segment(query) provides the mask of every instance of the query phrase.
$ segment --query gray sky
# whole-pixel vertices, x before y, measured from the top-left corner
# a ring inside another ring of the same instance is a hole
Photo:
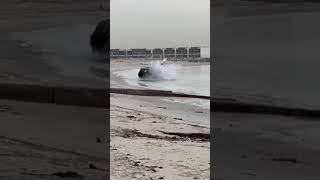
[[[199,46],[210,46],[210,0],[111,0],[111,48],[151,48],[158,47]]]

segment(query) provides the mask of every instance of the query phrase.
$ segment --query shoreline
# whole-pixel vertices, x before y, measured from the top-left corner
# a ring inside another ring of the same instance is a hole
[[[110,80],[111,80],[110,84],[110,88],[131,88],[149,90],[158,90],[151,88],[147,88],[143,86],[138,86],[130,84],[123,78],[117,74],[116,73],[120,71],[124,71],[129,70],[138,69],[142,67],[150,65],[151,62],[158,61],[156,60],[136,59],[112,59],[110,62]],[[183,67],[197,67],[202,65],[206,66],[206,65],[210,66],[210,62],[198,62],[178,61],[167,61],[167,64],[172,64]],[[193,95],[207,96],[209,95],[199,94],[195,94]]]
[[[209,157],[210,145],[209,141],[210,133],[210,110],[206,109],[189,104],[182,103],[178,103],[179,97],[142,96],[130,95],[125,92],[122,94],[111,93],[110,100],[111,124],[111,174],[116,178],[125,180],[150,178],[157,179],[161,178],[168,179],[201,179],[206,180],[210,178],[210,172]],[[132,87],[119,77],[112,72],[130,69],[150,62],[150,60],[134,60],[130,61],[124,60],[111,60],[111,75],[111,90],[118,87],[121,90]],[[134,90],[133,94],[145,93],[145,91],[154,91],[140,88],[142,90]],[[186,65],[189,63],[183,62],[179,63]],[[170,99],[167,102],[163,99]],[[168,91],[158,91],[163,93]]]
[[[205,138],[210,136],[209,110],[184,104],[178,105],[175,103],[162,101],[157,97],[149,97],[115,94],[111,94],[110,100],[111,124],[111,174],[122,179],[143,179],[143,177],[153,178],[176,179],[209,179],[209,153],[210,149],[209,144],[209,139]],[[118,159],[123,159],[119,165]]]

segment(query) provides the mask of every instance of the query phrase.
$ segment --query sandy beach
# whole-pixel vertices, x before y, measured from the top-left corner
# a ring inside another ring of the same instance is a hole
[[[170,97],[171,101],[164,101],[165,97],[153,97],[111,94],[110,100],[111,126],[111,175],[119,179],[210,179],[210,158],[209,154],[210,148],[210,113],[208,109],[188,104],[183,104],[175,102],[180,98]],[[119,87],[126,88],[131,87],[124,80],[114,74],[114,72],[139,67],[144,64],[148,64],[151,60],[111,60],[111,87]],[[193,65],[189,63],[183,63],[183,64]]]

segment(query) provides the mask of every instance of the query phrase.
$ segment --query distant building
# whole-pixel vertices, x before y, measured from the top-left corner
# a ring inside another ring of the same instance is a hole
[[[201,48],[199,47],[191,47],[190,46],[189,51],[188,55],[189,53],[189,58],[200,58],[201,56]]]
[[[152,58],[152,50],[151,49],[147,49],[145,50],[146,56],[146,58]]]
[[[119,55],[119,49],[110,49],[110,56],[114,56]]]
[[[126,50],[119,50],[119,56],[126,56]]]
[[[119,49],[110,49],[110,57],[113,58],[118,58],[119,54]]]
[[[132,57],[135,58],[145,58],[146,56],[146,49],[144,48],[142,49],[132,49]]]
[[[149,49],[143,48],[127,49],[110,49],[110,57],[113,58],[123,58],[121,59],[130,58],[139,58],[144,59],[142,58],[148,59],[152,58],[159,59],[165,57],[172,60],[172,59],[183,60],[187,59],[188,60],[201,60],[206,58],[210,58],[210,48],[196,47],[189,47],[191,48],[183,47],[179,47],[177,48],[163,48],[165,49],[159,48]]]
[[[119,54],[118,57],[121,58],[126,58],[126,50],[119,50]]]
[[[111,49],[110,52],[111,59],[112,58],[125,58],[126,56],[126,50],[115,49]]]
[[[126,57],[128,58],[132,58],[132,54],[133,56],[132,51],[131,48],[130,50],[129,48],[126,52]]]
[[[176,59],[187,59],[188,57],[188,49],[185,47],[178,47],[180,48],[176,48]]]
[[[156,48],[152,50],[153,58],[162,58],[163,56],[163,49],[159,48]]]
[[[173,48],[165,48],[164,51],[164,57],[165,57],[169,59],[174,59],[175,57],[175,49]]]

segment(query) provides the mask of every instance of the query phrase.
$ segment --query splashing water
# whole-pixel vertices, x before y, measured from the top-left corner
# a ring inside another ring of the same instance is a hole
[[[150,64],[150,66],[152,70],[152,75],[147,79],[144,80],[175,80],[176,76],[176,68],[174,64],[165,64],[161,65],[161,64],[166,61],[159,62],[161,61],[152,61]]]

